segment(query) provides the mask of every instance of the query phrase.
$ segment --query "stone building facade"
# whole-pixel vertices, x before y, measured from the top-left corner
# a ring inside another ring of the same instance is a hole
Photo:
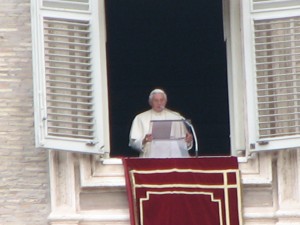
[[[48,157],[47,152],[39,151],[35,148],[34,132],[33,107],[32,61],[31,44],[31,30],[30,1],[6,1],[1,1],[0,18],[1,23],[0,34],[0,71],[1,76],[0,89],[1,95],[0,99],[1,109],[0,124],[1,130],[0,165],[0,184],[1,188],[0,207],[0,224],[9,224],[13,225],[22,224],[47,224],[47,217],[50,212],[50,195],[49,176]]]
[[[32,47],[31,4],[30,0],[2,0],[0,11],[1,24],[0,33],[0,72],[1,78],[0,87],[0,103],[1,107],[0,118],[1,141],[0,152],[0,192],[0,224],[11,225],[25,224],[36,225],[48,224],[63,225],[85,225],[100,224],[129,225],[129,217],[123,172],[120,160],[91,154],[74,153],[65,151],[45,151],[35,147],[35,141],[33,92]],[[236,153],[239,157],[239,164],[241,172],[243,217],[245,225],[295,225],[300,224],[300,169],[299,165],[300,151],[291,147],[280,151],[253,151],[249,154],[242,148]],[[231,20],[229,29],[232,35],[230,39],[233,43],[242,36],[238,22]],[[231,44],[229,57],[239,62],[240,58],[237,54],[242,46]],[[238,15],[242,6],[238,0],[224,1],[231,10],[236,10]],[[233,146],[246,146],[243,134],[234,140]],[[294,1],[285,1],[280,2],[298,7],[292,12],[297,13],[299,4]],[[232,74],[242,72],[242,68],[232,68]],[[243,117],[236,117],[235,126]],[[258,1],[253,1],[256,7],[260,7]]]

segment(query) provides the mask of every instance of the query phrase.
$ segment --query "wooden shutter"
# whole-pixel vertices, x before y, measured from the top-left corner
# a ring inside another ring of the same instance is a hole
[[[297,0],[253,0],[253,9],[256,10],[262,10],[279,9],[291,7],[294,7],[299,5],[299,1]]]
[[[90,7],[89,0],[43,0],[43,6],[46,7],[56,9],[65,9],[72,10],[89,11],[90,9]]]
[[[101,57],[101,52],[105,54],[105,50],[100,43],[103,36],[99,35],[99,20],[105,16],[99,16],[97,10],[92,10],[98,8],[98,1],[80,0],[43,0],[41,9],[37,4],[33,9],[33,12],[37,12],[35,19],[33,25],[33,60],[35,87],[35,112],[36,138],[37,146],[46,148],[73,151],[100,153],[108,151],[109,147],[105,135],[108,130],[106,119],[107,102],[106,77],[105,58]]]
[[[300,41],[300,15],[299,11],[300,5],[300,1],[254,0],[251,4],[244,8],[244,13],[249,15],[244,17],[244,35],[250,34],[250,43],[245,43],[245,59],[250,59],[245,61],[247,89],[248,122],[249,134],[249,151],[283,149],[300,147]],[[246,18],[249,22],[245,22]]]

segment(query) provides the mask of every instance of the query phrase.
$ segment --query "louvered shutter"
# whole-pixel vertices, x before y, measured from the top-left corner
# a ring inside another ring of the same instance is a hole
[[[108,141],[107,108],[106,72],[105,63],[105,53],[103,35],[99,35],[100,19],[105,17],[98,14],[98,1],[80,0],[43,0],[40,8],[34,2],[32,7],[33,25],[33,62],[35,94],[35,112],[36,142],[38,147],[84,152],[103,153],[109,151]]]
[[[253,9],[256,10],[270,10],[279,9],[279,10],[283,8],[291,7],[295,7],[295,6],[299,5],[299,1],[297,0],[253,0]]]
[[[89,11],[90,9],[90,7],[89,0],[43,0],[43,6],[48,8],[57,9],[63,9],[74,10],[85,11]]]
[[[250,151],[265,150],[271,150],[293,148],[300,146],[300,10],[300,2],[288,0],[255,0],[244,2],[243,8],[244,18],[245,61],[247,93],[248,120],[249,136],[248,145]]]

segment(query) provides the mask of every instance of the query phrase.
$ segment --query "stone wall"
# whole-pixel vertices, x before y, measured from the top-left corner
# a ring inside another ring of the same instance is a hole
[[[48,166],[48,152],[34,149],[33,88],[31,50],[30,0],[1,0],[0,15],[0,172],[0,225],[15,225],[78,224],[82,225],[93,224],[114,224],[125,225],[129,224],[129,216],[126,199],[126,195],[121,164],[115,165],[103,163],[86,155],[73,155],[69,153],[50,152],[50,170]],[[239,164],[242,174],[243,213],[245,225],[300,225],[300,150],[287,150],[286,151],[254,154],[248,161]],[[50,187],[49,176],[51,176],[52,184],[52,211],[50,207]]]
[[[37,151],[34,146],[33,96],[32,73],[31,46],[30,5],[30,0],[1,0],[0,15],[0,107],[0,199],[0,225],[40,225],[47,224],[47,219],[50,209],[49,184],[48,161],[48,156],[47,152]]]

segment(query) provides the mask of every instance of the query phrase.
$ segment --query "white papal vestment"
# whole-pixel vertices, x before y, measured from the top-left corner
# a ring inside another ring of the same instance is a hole
[[[129,146],[139,151],[140,153],[140,157],[149,158],[174,158],[189,157],[188,151],[192,146],[187,144],[184,138],[176,140],[155,140],[148,142],[143,146],[142,142],[146,135],[151,132],[150,125],[150,120],[181,120],[184,118],[176,112],[166,109],[160,112],[157,112],[152,109],[147,111],[137,115],[134,119],[132,123],[129,140]],[[187,129],[184,130],[187,132]]]

